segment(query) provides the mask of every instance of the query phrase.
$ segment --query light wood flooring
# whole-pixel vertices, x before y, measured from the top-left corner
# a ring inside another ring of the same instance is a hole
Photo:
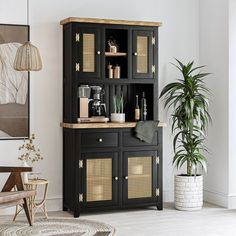
[[[191,212],[176,211],[172,204],[167,204],[163,211],[158,211],[154,208],[124,211],[113,211],[98,213],[82,214],[80,219],[86,219],[104,222],[113,226],[116,228],[116,236],[236,236],[236,210],[230,210],[209,204],[205,204],[203,209],[201,211]],[[74,217],[69,212],[49,212],[49,217]],[[12,219],[12,216],[0,216],[0,222]],[[41,216],[40,215],[36,216],[36,218]]]

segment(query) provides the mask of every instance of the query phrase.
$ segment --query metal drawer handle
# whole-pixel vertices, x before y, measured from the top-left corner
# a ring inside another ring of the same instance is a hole
[[[113,178],[117,181],[119,178],[116,176]]]
[[[128,180],[128,176],[125,176],[124,179],[127,180]]]
[[[104,139],[100,138],[99,137],[98,142],[102,143],[104,141],[102,140]]]

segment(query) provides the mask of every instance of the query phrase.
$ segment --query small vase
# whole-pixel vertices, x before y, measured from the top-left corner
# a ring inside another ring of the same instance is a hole
[[[122,123],[126,122],[125,121],[125,113],[111,113],[111,122]]]
[[[24,184],[27,183],[28,183],[28,172],[23,172],[22,175],[22,180]],[[23,161],[22,163],[22,167],[30,167],[28,163],[26,162],[28,161]]]

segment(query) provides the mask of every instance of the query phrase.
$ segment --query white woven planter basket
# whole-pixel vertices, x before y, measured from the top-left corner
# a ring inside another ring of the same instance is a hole
[[[203,176],[182,176],[176,175],[175,178],[175,208],[179,210],[188,211],[200,210],[202,208],[203,202]]]

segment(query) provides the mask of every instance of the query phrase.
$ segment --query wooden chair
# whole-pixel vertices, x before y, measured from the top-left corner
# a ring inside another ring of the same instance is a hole
[[[0,173],[10,173],[10,174],[1,192],[0,193],[0,207],[4,207],[15,206],[23,203],[23,207],[28,221],[31,227],[32,225],[31,215],[30,213],[27,198],[31,197],[35,195],[35,191],[33,190],[24,190],[24,186],[22,181],[21,174],[23,172],[28,172],[32,171],[32,167],[4,167],[0,166]],[[11,191],[15,186],[17,190],[18,191]]]

